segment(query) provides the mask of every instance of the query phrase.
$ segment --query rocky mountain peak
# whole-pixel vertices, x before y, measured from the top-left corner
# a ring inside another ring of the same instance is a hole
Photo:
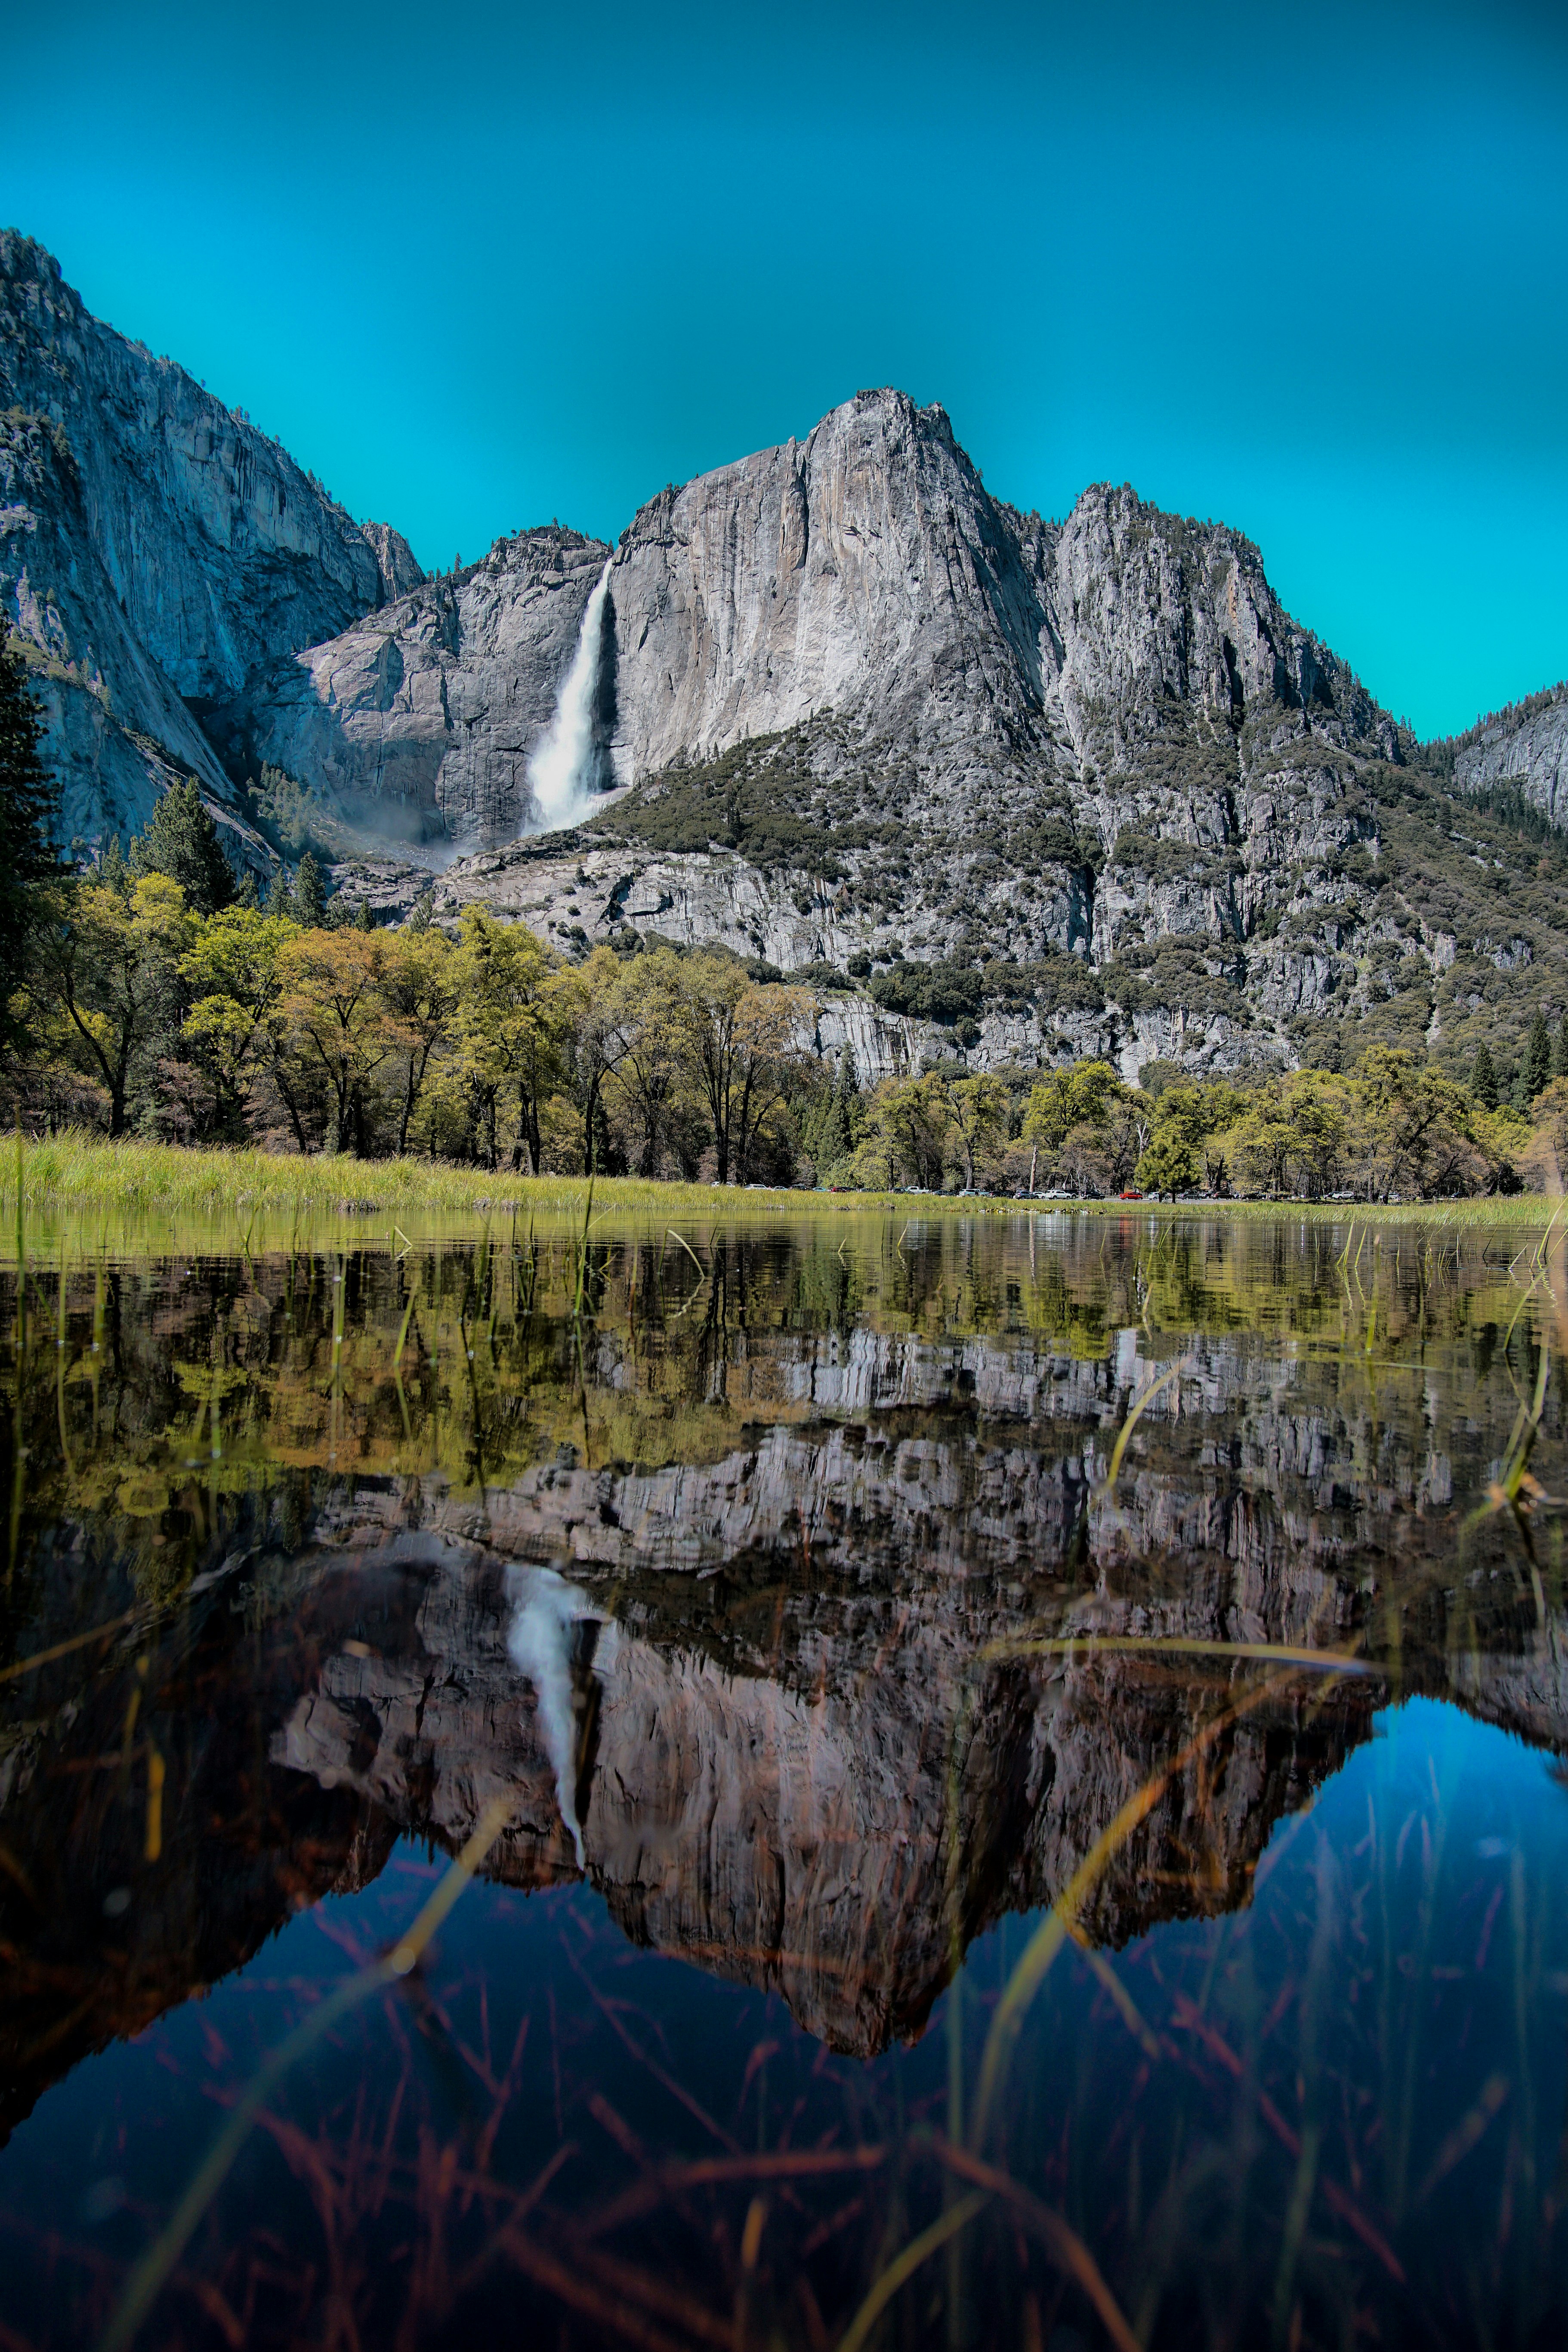
[[[1552,1010],[1568,1002],[1568,923],[1537,858],[1498,897],[1521,835],[1568,810],[1568,703],[1539,697],[1453,745],[1419,749],[1335,653],[1282,608],[1254,544],[1230,526],[1162,512],[1127,485],[1092,484],[1058,523],[991,494],[941,409],[889,386],[858,391],[805,434],[658,492],[610,547],[555,522],[501,537],[480,561],[429,580],[390,524],[358,524],[277,445],[176,368],[91,318],[42,247],[11,231],[0,239],[0,601],[43,688],[71,835],[137,828],[172,772],[195,772],[229,818],[237,856],[264,859],[238,790],[279,771],[291,828],[279,843],[405,861],[377,898],[388,908],[441,867],[447,911],[478,897],[575,944],[636,929],[814,971],[954,961],[986,973],[984,1013],[941,1035],[888,1024],[863,992],[823,1014],[867,1072],[961,1053],[982,1066],[1108,1054],[1131,1076],[1151,1057],[1215,1069],[1347,1054],[1376,1041],[1459,1058],[1516,1013],[1521,969]],[[620,789],[550,864],[531,772],[570,677],[584,773],[552,777],[551,807],[574,807],[612,774]]]
[[[628,782],[682,756],[715,753],[748,737],[787,730],[830,708],[895,731],[939,722],[964,732],[994,705],[1017,719],[1040,700],[1048,619],[1005,520],[937,409],[921,409],[901,391],[863,392],[830,413],[807,435],[700,477],[641,510],[617,551],[611,587],[616,614],[618,772]]]
[[[378,604],[395,602],[423,583],[426,576],[404,537],[386,522],[366,521],[359,527],[375,556],[380,583]]]

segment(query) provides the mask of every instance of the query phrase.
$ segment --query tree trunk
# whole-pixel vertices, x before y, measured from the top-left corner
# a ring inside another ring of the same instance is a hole
[[[512,1173],[521,1172],[531,1178],[537,1172],[537,1156],[530,1141],[529,1131],[530,1100],[526,1085],[520,1084],[517,1125],[511,1148],[510,1165]]]

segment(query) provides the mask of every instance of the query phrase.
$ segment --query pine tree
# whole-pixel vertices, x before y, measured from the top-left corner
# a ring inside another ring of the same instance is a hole
[[[1528,1104],[1548,1085],[1552,1075],[1552,1052],[1550,1036],[1544,1014],[1539,1008],[1533,1017],[1527,1039],[1523,1072],[1523,1092]]]
[[[130,862],[133,876],[163,875],[184,887],[191,909],[205,918],[234,903],[236,894],[233,874],[220,846],[216,824],[205,807],[195,776],[170,786],[161,798],[143,833],[132,843]]]
[[[119,835],[115,834],[100,843],[97,857],[90,869],[89,877],[94,883],[116,891],[122,898],[128,900],[133,878],[123,850]]]
[[[326,894],[320,867],[311,854],[308,850],[301,859],[296,874],[293,891],[293,918],[307,928],[323,928],[326,908]]]
[[[43,726],[21,656],[7,642],[0,651],[0,1044],[14,1047],[21,1039],[10,1013],[11,998],[26,979],[44,890],[59,871],[48,837],[58,810],[58,793],[37,751]]]
[[[375,926],[369,900],[366,897],[360,901],[354,918],[354,928],[363,932],[374,931]]]
[[[1479,1045],[1476,1054],[1471,1088],[1472,1098],[1479,1107],[1489,1111],[1496,1111],[1500,1103],[1500,1088],[1494,1066],[1488,1048],[1484,1041]]]
[[[1568,1011],[1565,1011],[1558,1028],[1552,1067],[1554,1077],[1568,1077]]]
[[[852,1056],[847,1045],[842,1050],[834,1089],[816,1136],[815,1155],[819,1173],[835,1167],[848,1157],[854,1147],[854,1112],[859,1097]]]
[[[295,900],[287,866],[280,863],[273,870],[266,903],[268,914],[293,917],[295,910]]]

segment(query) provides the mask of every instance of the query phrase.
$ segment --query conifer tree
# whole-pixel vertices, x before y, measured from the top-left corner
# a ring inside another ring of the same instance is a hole
[[[1559,1024],[1553,1057],[1552,1073],[1555,1077],[1568,1077],[1568,1010],[1566,1010]]]
[[[280,862],[273,870],[267,898],[267,911],[270,914],[292,918],[295,911],[295,900],[287,866]]]
[[[132,843],[129,864],[137,879],[151,874],[162,874],[183,887],[190,910],[205,919],[235,903],[235,878],[219,844],[216,827],[203,803],[199,785],[194,776],[170,786],[161,798],[143,833]]]
[[[58,807],[58,793],[38,753],[42,722],[21,656],[7,643],[0,651],[0,1043],[9,1046],[18,1043],[10,1014],[11,999],[26,976],[35,925],[41,911],[41,893],[58,870],[48,835]]]
[[[1523,1092],[1527,1104],[1534,1099],[1549,1083],[1552,1074],[1552,1052],[1550,1036],[1544,1014],[1538,1007],[1531,1023],[1526,1045],[1523,1071]]]
[[[326,894],[320,867],[310,852],[307,851],[301,859],[296,874],[293,890],[293,918],[307,929],[323,928],[326,910]]]
[[[1489,1111],[1496,1111],[1500,1103],[1500,1089],[1494,1066],[1487,1045],[1483,1040],[1477,1050],[1471,1088],[1472,1098],[1479,1107]]]
[[[368,898],[361,899],[355,914],[353,926],[362,932],[373,931],[376,928]]]

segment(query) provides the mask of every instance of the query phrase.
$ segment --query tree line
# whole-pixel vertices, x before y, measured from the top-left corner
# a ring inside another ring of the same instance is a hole
[[[1105,1060],[974,1075],[954,1058],[862,1087],[848,1049],[824,1062],[812,992],[756,974],[731,952],[640,941],[563,961],[527,929],[470,906],[453,934],[435,923],[428,897],[395,929],[330,896],[312,857],[277,873],[265,901],[230,869],[195,780],[171,785],[139,838],[65,867],[47,848],[54,804],[21,660],[0,653],[0,1011],[16,1110],[28,1126],[362,1156],[414,1153],[523,1174],[593,1171],[719,1182],[822,1183],[850,1189],[1425,1200],[1561,1185],[1568,1165],[1568,1024],[1553,1036],[1538,1011],[1510,1101],[1483,1045],[1466,1085],[1411,1052],[1377,1046],[1347,1073],[1312,1069],[1207,1079],[1156,1061],[1131,1085]]]

